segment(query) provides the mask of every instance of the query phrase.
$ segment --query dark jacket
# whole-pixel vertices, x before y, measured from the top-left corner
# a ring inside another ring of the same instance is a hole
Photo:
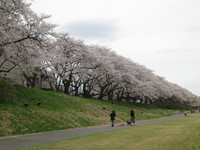
[[[115,112],[113,112],[110,114],[111,120],[115,120],[116,115]]]
[[[135,117],[135,115],[134,111],[131,111],[130,114],[131,117]]]

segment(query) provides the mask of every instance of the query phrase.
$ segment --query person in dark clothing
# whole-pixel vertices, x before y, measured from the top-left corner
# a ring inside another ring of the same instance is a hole
[[[135,115],[134,110],[132,110],[130,111],[131,123],[133,123],[135,127]]]
[[[112,127],[114,127],[114,122],[116,115],[115,111],[111,111],[113,112],[110,114],[111,121],[112,123]]]

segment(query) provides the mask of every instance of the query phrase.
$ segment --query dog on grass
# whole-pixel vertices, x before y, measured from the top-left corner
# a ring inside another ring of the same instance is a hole
[[[130,121],[127,121],[127,125],[133,126],[132,125]]]

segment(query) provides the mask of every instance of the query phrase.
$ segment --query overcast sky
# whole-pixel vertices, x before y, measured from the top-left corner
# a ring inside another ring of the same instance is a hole
[[[131,59],[135,62],[148,68],[154,71],[154,73],[163,77],[168,81],[179,85],[187,89],[198,96],[200,96],[200,24],[200,0],[34,0],[31,7],[35,12],[53,15],[49,21],[58,25],[56,29],[58,31],[68,32],[70,36],[82,40],[87,44],[96,44],[110,48],[119,54]]]

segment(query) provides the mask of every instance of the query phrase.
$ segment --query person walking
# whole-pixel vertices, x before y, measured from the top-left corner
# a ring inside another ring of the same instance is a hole
[[[133,123],[135,127],[135,114],[134,110],[132,110],[130,111],[131,123]]]
[[[112,124],[111,126],[114,127],[114,122],[116,115],[115,111],[112,111],[112,113],[110,115],[111,120]]]

